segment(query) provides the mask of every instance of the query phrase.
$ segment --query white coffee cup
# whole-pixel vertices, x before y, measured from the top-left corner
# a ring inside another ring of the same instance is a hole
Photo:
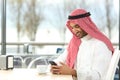
[[[37,71],[39,74],[43,74],[47,73],[47,71],[48,65],[37,65]]]

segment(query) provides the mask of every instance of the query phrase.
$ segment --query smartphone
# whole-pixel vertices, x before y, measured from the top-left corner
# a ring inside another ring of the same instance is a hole
[[[58,65],[53,61],[49,61],[50,64],[53,65]]]

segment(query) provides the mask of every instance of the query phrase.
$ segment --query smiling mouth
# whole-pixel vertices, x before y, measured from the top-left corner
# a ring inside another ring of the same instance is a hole
[[[76,35],[78,37],[80,37],[81,33],[79,32],[77,32]]]

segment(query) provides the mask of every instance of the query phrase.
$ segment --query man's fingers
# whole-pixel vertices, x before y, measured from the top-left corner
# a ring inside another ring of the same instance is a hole
[[[54,74],[59,74],[60,72],[60,70],[58,69],[53,69],[50,71]]]
[[[55,72],[60,70],[58,69],[52,69],[52,71],[56,71]]]
[[[62,74],[60,73],[61,67],[62,66],[58,66],[52,65],[50,71],[54,74]]]
[[[58,66],[51,66],[51,71],[54,72],[58,72],[60,69],[60,67]]]
[[[54,65],[50,67],[53,69],[59,69],[61,67],[57,66],[54,66]]]
[[[65,63],[61,62],[59,63],[62,65],[67,65]]]

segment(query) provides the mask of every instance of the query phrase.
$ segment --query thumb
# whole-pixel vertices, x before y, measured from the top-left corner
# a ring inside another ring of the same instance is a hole
[[[61,65],[65,65],[65,63],[61,62],[60,63]]]

